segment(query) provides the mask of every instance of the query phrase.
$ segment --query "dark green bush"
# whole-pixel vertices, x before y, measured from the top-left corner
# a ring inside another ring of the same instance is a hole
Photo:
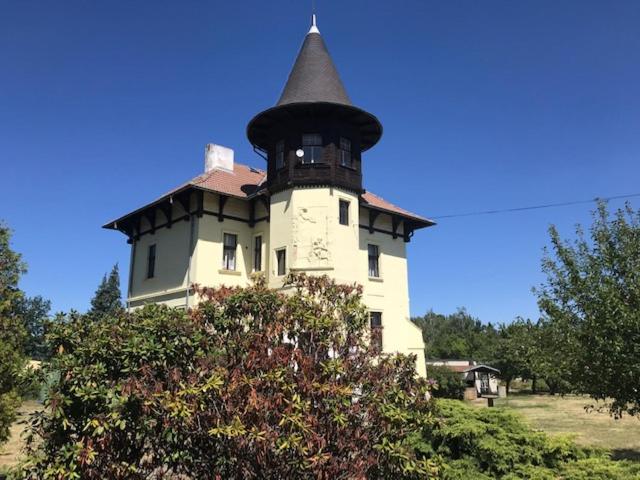
[[[605,452],[577,446],[569,437],[551,437],[530,427],[515,414],[496,408],[491,409],[470,407],[459,401],[440,399],[437,403],[437,415],[440,420],[434,427],[424,430],[422,436],[415,436],[411,438],[416,450],[431,458],[440,454],[444,465],[443,478],[448,480],[521,479],[640,479],[640,464],[610,460]]]
[[[462,400],[464,396],[464,391],[466,387],[466,383],[462,377],[461,373],[453,371],[445,366],[435,366],[429,365],[427,368],[427,376],[432,380],[436,382],[432,392],[433,396],[437,398],[445,398]]]

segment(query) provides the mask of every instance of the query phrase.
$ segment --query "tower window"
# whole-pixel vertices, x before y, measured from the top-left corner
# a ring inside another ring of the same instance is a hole
[[[155,243],[148,247],[147,266],[147,278],[153,278],[155,275],[156,248]]]
[[[376,350],[381,351],[382,349],[382,312],[370,312],[370,319],[371,335],[372,343]]]
[[[254,237],[254,262],[253,268],[256,273],[262,270],[262,237],[263,236],[259,235]]]
[[[306,164],[321,163],[323,162],[323,155],[322,136],[318,134],[304,134],[302,138],[304,156],[303,154],[302,163]]]
[[[340,158],[340,165],[346,167],[353,168],[353,160],[351,148],[351,140],[341,137],[340,140],[339,156]]]
[[[284,167],[284,140],[281,140],[276,143],[276,150],[275,157],[276,169],[280,169]]]
[[[281,276],[285,275],[286,271],[286,250],[287,249],[283,248],[276,251],[277,274],[276,275]]]
[[[349,225],[349,202],[344,200],[339,200],[339,223],[342,225]]]
[[[236,270],[236,261],[237,239],[237,235],[234,234],[224,233],[223,246],[223,269],[228,270]]]
[[[379,265],[379,250],[378,245],[368,244],[368,273],[369,277],[377,278],[380,276]]]

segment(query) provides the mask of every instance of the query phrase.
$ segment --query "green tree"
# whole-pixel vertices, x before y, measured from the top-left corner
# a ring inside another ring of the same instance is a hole
[[[535,363],[537,354],[536,327],[530,320],[526,320],[518,318],[511,323],[500,326],[498,332],[498,341],[491,364],[500,370],[500,376],[505,382],[508,393],[513,378],[520,377],[527,379],[534,379],[536,374]]]
[[[440,314],[430,311],[422,317],[413,318],[412,321],[422,329],[425,346],[425,355],[427,359],[471,359],[483,362],[487,362],[492,358],[497,339],[497,332],[491,324],[484,324],[478,319],[470,315],[465,309],[461,308],[453,314],[447,315]]]
[[[19,315],[18,307],[24,295],[18,287],[20,276],[27,270],[20,255],[12,250],[10,244],[11,232],[5,224],[0,223],[0,444],[7,440],[9,432],[8,428],[15,418],[15,411],[19,402],[19,398],[16,390],[19,376],[24,367],[24,349],[26,338],[26,333],[22,319]]]
[[[564,347],[567,340],[556,324],[550,321],[540,320],[536,326],[536,344],[535,356],[532,362],[532,369],[537,377],[544,379],[549,389],[549,394],[554,395],[557,393],[563,394],[571,392],[573,388],[571,381],[571,360],[564,354]]]
[[[381,479],[430,478],[438,474],[438,458],[419,458],[407,442],[408,436],[434,422],[427,381],[415,375],[415,356],[381,354],[370,339],[367,312],[361,301],[361,288],[338,285],[326,278],[299,275],[288,277],[288,295],[267,289],[263,282],[247,288],[199,289],[200,305],[189,311],[151,305],[131,313],[103,317],[100,322],[86,322],[86,316],[77,315],[53,325],[49,338],[56,353],[49,367],[58,374],[47,401],[47,407],[34,427],[41,440],[32,443],[31,463],[24,468],[23,477],[38,480],[55,471],[55,478],[112,479],[184,478],[212,479],[277,478],[358,478]]]
[[[44,341],[45,325],[49,318],[51,307],[51,302],[39,296],[33,297],[23,297],[18,305],[19,315],[22,317],[24,325],[28,335],[25,348],[26,355],[32,358],[41,360],[45,358],[46,354]]]
[[[88,313],[95,317],[100,318],[107,315],[116,315],[123,311],[121,296],[118,264],[115,264],[108,276],[105,274],[91,301],[91,308]]]
[[[540,308],[548,322],[552,323],[568,365],[571,379],[577,389],[597,400],[613,399],[609,411],[617,416],[627,413],[634,415],[640,413],[640,297],[640,211],[634,211],[629,204],[610,215],[605,203],[600,203],[593,215],[593,223],[588,234],[578,225],[574,241],[563,241],[554,225],[550,229],[552,253],[545,253],[542,265],[547,277],[546,283],[536,290]]]

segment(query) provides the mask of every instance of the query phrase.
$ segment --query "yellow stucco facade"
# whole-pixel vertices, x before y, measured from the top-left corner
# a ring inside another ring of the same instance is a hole
[[[369,310],[381,313],[383,351],[417,354],[417,372],[425,374],[422,332],[410,321],[406,250],[400,225],[397,236],[368,230],[369,210],[361,207],[357,195],[342,189],[326,187],[286,189],[271,196],[269,213],[263,204],[257,206],[256,218],[270,217],[249,226],[249,206],[247,200],[228,198],[224,204],[225,219],[218,216],[220,196],[212,192],[204,193],[204,214],[177,221],[169,228],[159,228],[133,241],[128,306],[135,308],[151,302],[177,306],[193,306],[198,300],[188,290],[188,285],[217,286],[247,286],[255,269],[256,236],[260,236],[260,268],[273,288],[281,288],[284,275],[279,275],[277,251],[284,250],[286,266],[284,272],[296,271],[316,275],[327,275],[339,282],[349,284],[357,283],[363,285],[363,301]],[[235,235],[236,243],[233,269],[224,268],[223,244],[225,234]],[[369,244],[378,248],[379,277],[369,277]],[[391,215],[379,214],[376,219],[377,230],[391,230]],[[339,222],[339,201],[348,202],[348,220],[346,225]],[[155,248],[154,274],[149,278],[149,248]],[[185,212],[176,207],[172,214],[179,219]]]

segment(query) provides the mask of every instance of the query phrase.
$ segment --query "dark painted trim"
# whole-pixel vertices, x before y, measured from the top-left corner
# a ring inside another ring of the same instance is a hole
[[[162,224],[156,226],[154,230],[150,229],[139,233],[133,236],[137,240],[142,236],[151,233],[161,228],[168,227],[169,223],[175,223],[181,220],[188,221],[190,217],[189,213],[184,215],[179,217],[174,218],[171,222],[166,222]],[[250,224],[250,220],[239,217],[223,214],[223,220],[225,219],[237,221]],[[214,216],[220,219],[219,213],[207,210],[204,210],[200,213],[203,215],[207,215]],[[269,216],[263,216],[254,220],[255,224],[260,222],[265,221],[269,222]],[[196,212],[192,212],[192,214],[196,214]]]

